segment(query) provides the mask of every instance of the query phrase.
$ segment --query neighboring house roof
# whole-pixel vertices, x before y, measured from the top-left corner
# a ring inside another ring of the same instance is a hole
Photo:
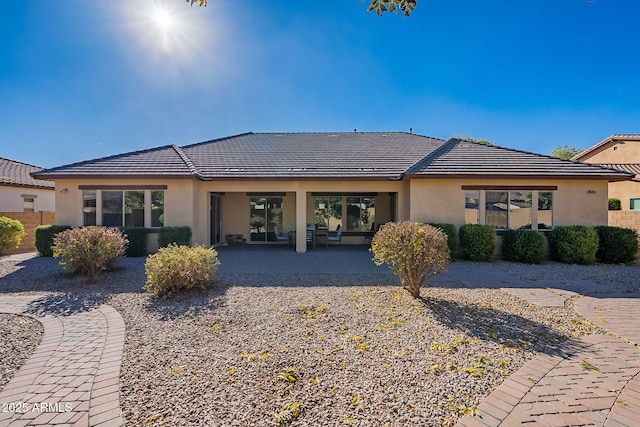
[[[406,175],[410,177],[477,177],[481,176],[510,178],[517,177],[543,178],[547,177],[578,178],[590,178],[616,180],[628,180],[631,176],[627,173],[594,165],[518,150],[493,145],[458,139],[450,139],[447,143],[434,152],[427,156],[407,171]]]
[[[580,160],[607,144],[616,141],[640,141],[640,134],[613,134],[596,144],[584,150],[573,157],[572,156],[572,160]]]
[[[236,179],[399,179],[403,177],[451,177],[455,176],[548,177],[595,178],[612,180],[629,180],[633,175],[624,172],[567,160],[490,145],[454,139],[448,141],[402,132],[349,132],[345,133],[248,133],[181,147],[168,146],[98,159],[40,171],[36,176],[49,179],[64,178],[79,178],[195,177],[205,180]]]
[[[43,168],[3,158],[0,158],[0,185],[16,186],[33,188],[54,189],[56,185],[52,182],[38,179],[34,179],[30,174],[33,172],[43,171]]]

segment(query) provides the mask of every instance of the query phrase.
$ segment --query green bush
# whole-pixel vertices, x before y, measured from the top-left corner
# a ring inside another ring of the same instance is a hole
[[[635,230],[626,228],[605,226],[596,226],[595,229],[598,235],[599,241],[599,246],[596,255],[597,259],[604,263],[626,264],[635,262],[639,247],[638,239],[638,235]]]
[[[621,210],[621,203],[620,199],[614,198],[609,198],[608,201],[608,210]]]
[[[34,245],[40,256],[49,257],[53,257],[53,249],[52,249],[54,237],[60,232],[71,229],[71,226],[59,225],[42,225],[37,227],[36,226]]]
[[[3,215],[0,219],[0,255],[4,255],[8,253],[10,249],[19,247],[24,236],[26,236],[23,225],[20,221],[9,218]]]
[[[95,226],[82,227],[61,232],[54,237],[53,256],[61,259],[60,263],[67,270],[73,273],[78,272],[87,277],[89,283],[94,283],[97,275],[103,271],[112,269],[124,254],[128,241],[118,229]]]
[[[147,255],[147,238],[148,230],[144,227],[123,227],[119,228],[123,235],[127,238],[129,243],[127,247],[125,255],[128,257],[141,257]]]
[[[219,263],[215,249],[200,246],[190,247],[171,244],[166,247],[160,248],[157,253],[149,256],[145,264],[145,270],[147,278],[144,289],[161,297],[168,297],[180,291],[197,287],[203,287],[212,281]]]
[[[467,259],[474,261],[488,262],[493,260],[496,238],[496,232],[493,226],[476,224],[465,224],[460,227],[459,233],[461,249],[463,256]]]
[[[447,244],[447,235],[441,229],[428,225],[407,221],[398,223],[391,222],[383,225],[373,237],[370,250],[374,255],[373,261],[378,266],[385,263],[399,276],[402,287],[408,291],[414,298],[419,297],[420,288],[428,275],[434,275],[440,273],[449,262],[449,248]]]
[[[531,264],[540,264],[544,259],[546,240],[545,236],[542,232],[522,229],[516,230],[508,230],[502,237],[502,250],[503,258],[506,260]]]
[[[556,226],[548,235],[548,240],[552,257],[556,260],[566,263],[573,264],[594,264],[596,260],[596,255],[599,243],[598,235],[595,228],[579,225],[573,226]]]
[[[159,232],[158,243],[160,248],[165,247],[172,243],[179,245],[183,245],[187,246],[190,244],[191,238],[192,233],[190,227],[186,226],[174,226],[170,227],[164,227],[160,228]]]
[[[446,223],[429,223],[427,224],[440,229],[447,234],[447,242],[450,252],[452,258],[455,255],[458,247],[458,235],[456,227],[454,224]]]

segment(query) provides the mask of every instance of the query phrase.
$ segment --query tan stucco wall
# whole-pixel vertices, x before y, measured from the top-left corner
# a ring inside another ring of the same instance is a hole
[[[613,182],[609,184],[609,197],[616,198],[621,200],[621,208],[626,211],[630,209],[630,199],[635,198],[640,198],[640,182],[634,181],[624,181],[620,182]]]
[[[24,202],[23,195],[34,196],[34,212],[47,211],[55,211],[55,189],[48,190],[36,188],[0,185],[0,211],[5,212],[24,212]]]
[[[630,163],[640,163],[640,141],[620,141],[616,140],[608,143],[588,154],[578,159],[583,162],[599,164],[606,163],[617,163],[621,164]]]
[[[189,179],[163,180],[139,180],[57,180],[56,185],[56,204],[57,208],[56,217],[57,224],[80,226],[83,222],[82,207],[83,203],[82,196],[82,190],[78,189],[79,185],[137,185],[141,186],[148,185],[167,185],[165,192],[165,212],[164,221],[166,226],[189,226],[193,228],[195,224],[194,217],[194,201],[195,181]],[[98,215],[97,221],[99,225],[101,220]]]
[[[529,186],[534,185],[559,187],[554,193],[553,206],[554,225],[606,225],[608,204],[607,181],[587,180],[517,180],[483,179],[476,180],[460,179],[415,179],[410,181],[410,193],[411,199],[410,220],[424,222],[444,222],[459,225],[464,224],[465,220],[464,197],[463,185]]]
[[[222,201],[222,236],[229,234],[241,234],[249,238],[249,198],[246,192],[285,192],[283,199],[283,232],[299,230],[298,251],[305,251],[304,232],[306,224],[313,222],[313,205],[311,192],[377,192],[376,223],[384,223],[390,219],[384,217],[390,210],[389,192],[397,193],[397,219],[430,222],[446,222],[462,225],[465,221],[464,196],[462,185],[557,185],[559,189],[555,192],[553,212],[555,225],[582,224],[586,225],[607,224],[607,181],[553,180],[501,180],[421,179],[397,181],[227,181],[173,180],[59,180],[56,184],[59,191],[55,192],[57,209],[56,220],[58,224],[82,225],[82,191],[77,187],[81,184],[96,185],[166,185],[165,196],[165,226],[190,226],[193,231],[192,243],[210,245],[210,193],[224,193]],[[344,243],[361,243],[362,237],[345,238]],[[305,197],[304,203],[297,204],[298,196]]]
[[[401,192],[405,186],[401,181],[383,181],[220,181],[196,182],[198,204],[195,222],[198,226],[194,230],[194,243],[210,244],[210,226],[209,222],[210,212],[209,193],[224,193],[222,201],[222,236],[229,234],[242,234],[247,240],[249,236],[249,197],[246,193],[275,192],[281,192],[286,194],[283,198],[283,232],[296,230],[297,211],[296,206],[298,192],[305,194],[306,198],[304,204],[305,225],[313,223],[313,200],[310,193],[317,192],[378,192],[380,197],[376,201],[376,221],[389,220],[383,216],[378,217],[378,210],[389,209],[389,192]],[[403,219],[408,218],[408,212],[399,206],[398,211],[398,218]],[[344,243],[360,243],[361,238],[345,238]]]

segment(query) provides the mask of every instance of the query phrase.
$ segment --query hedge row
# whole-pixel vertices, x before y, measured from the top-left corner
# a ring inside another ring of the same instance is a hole
[[[53,252],[52,248],[55,236],[61,232],[73,228],[72,226],[56,225],[43,225],[36,228],[35,233],[35,248],[40,256],[53,257]],[[129,257],[139,257],[147,255],[147,238],[148,230],[143,227],[119,227],[119,229],[128,240],[128,244],[125,255]],[[179,245],[189,245],[191,240],[191,229],[186,226],[181,227],[166,227],[160,228],[158,239],[160,247],[165,247],[172,243]]]

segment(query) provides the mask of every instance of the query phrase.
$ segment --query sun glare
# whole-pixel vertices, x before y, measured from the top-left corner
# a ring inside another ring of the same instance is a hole
[[[169,31],[174,27],[175,21],[173,17],[167,10],[162,9],[158,9],[153,12],[153,21],[160,31]]]

